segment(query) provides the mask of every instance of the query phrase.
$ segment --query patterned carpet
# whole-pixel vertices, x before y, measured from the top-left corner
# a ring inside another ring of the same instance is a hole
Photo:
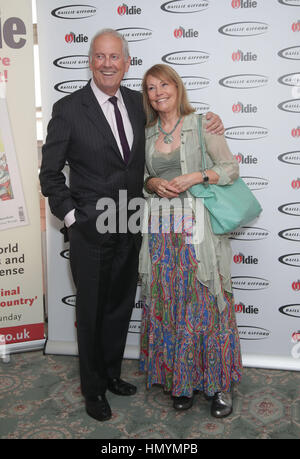
[[[90,418],[86,413],[79,386],[77,357],[45,355],[40,351],[25,353],[12,355],[9,363],[0,362],[0,439],[169,439],[300,439],[300,372],[295,372],[245,368],[242,381],[235,389],[234,411],[231,416],[223,420],[216,420],[210,416],[210,403],[205,400],[202,394],[196,395],[193,408],[186,412],[175,412],[170,397],[162,392],[161,387],[156,387],[146,392],[144,385],[144,376],[137,371],[137,360],[124,360],[122,377],[138,386],[138,393],[132,397],[121,397],[108,393],[108,398],[114,415],[110,421],[100,423]]]

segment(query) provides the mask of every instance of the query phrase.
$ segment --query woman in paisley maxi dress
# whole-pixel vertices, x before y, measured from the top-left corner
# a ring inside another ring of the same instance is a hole
[[[236,323],[230,273],[231,249],[228,235],[217,236],[212,231],[208,214],[201,201],[192,197],[188,190],[193,185],[205,181],[222,186],[233,182],[239,175],[239,165],[232,155],[223,136],[207,133],[202,118],[202,130],[208,154],[208,170],[201,172],[201,148],[199,144],[198,117],[189,103],[182,80],[172,67],[159,63],[147,71],[143,80],[143,93],[145,110],[147,115],[145,193],[147,200],[145,219],[146,225],[140,257],[140,274],[144,307],[142,320],[140,369],[146,373],[146,385],[149,390],[153,384],[159,384],[172,395],[174,409],[183,410],[193,407],[195,391],[202,391],[207,399],[212,399],[211,414],[216,417],[227,417],[232,411],[232,385],[240,381],[242,369],[239,338]],[[157,206],[157,202],[172,203],[172,206]]]

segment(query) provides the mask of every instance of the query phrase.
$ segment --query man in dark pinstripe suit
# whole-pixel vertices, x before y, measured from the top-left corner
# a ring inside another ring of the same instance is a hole
[[[97,203],[100,198],[111,198],[116,205],[116,223],[119,215],[119,190],[126,190],[127,202],[133,198],[142,197],[145,145],[144,129],[145,121],[141,93],[119,86],[130,65],[130,59],[126,40],[119,33],[107,28],[95,36],[90,46],[90,67],[94,77],[85,87],[61,99],[54,104],[43,153],[40,178],[43,195],[49,196],[49,203],[52,213],[65,222],[70,242],[70,260],[72,273],[77,292],[76,309],[81,388],[85,398],[87,414],[100,421],[111,419],[111,410],[105,395],[107,389],[118,395],[134,395],[137,387],[120,379],[121,365],[132,308],[134,304],[137,280],[138,254],[140,246],[140,235],[118,230],[104,233],[97,230],[96,223],[101,210],[97,209]],[[118,130],[113,104],[109,99],[116,96],[130,150],[129,160],[125,162],[122,140]],[[67,160],[70,169],[69,186],[67,186],[62,170]],[[217,121],[213,118],[214,127]]]

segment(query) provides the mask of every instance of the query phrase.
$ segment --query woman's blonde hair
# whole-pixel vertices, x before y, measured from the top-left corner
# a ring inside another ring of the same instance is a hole
[[[171,67],[167,65],[163,64],[157,64],[148,69],[143,78],[142,85],[143,97],[143,101],[147,122],[147,126],[151,126],[155,124],[159,116],[157,111],[153,109],[150,103],[148,95],[147,84],[147,77],[152,76],[161,80],[171,81],[177,86],[178,92],[178,115],[184,116],[195,112],[195,109],[191,105],[188,100],[187,93],[185,87],[181,78],[175,70]]]

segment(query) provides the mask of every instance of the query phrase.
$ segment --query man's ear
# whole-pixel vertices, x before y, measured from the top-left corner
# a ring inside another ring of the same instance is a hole
[[[127,73],[129,69],[131,62],[131,57],[129,56],[126,62],[125,68],[125,72]]]

